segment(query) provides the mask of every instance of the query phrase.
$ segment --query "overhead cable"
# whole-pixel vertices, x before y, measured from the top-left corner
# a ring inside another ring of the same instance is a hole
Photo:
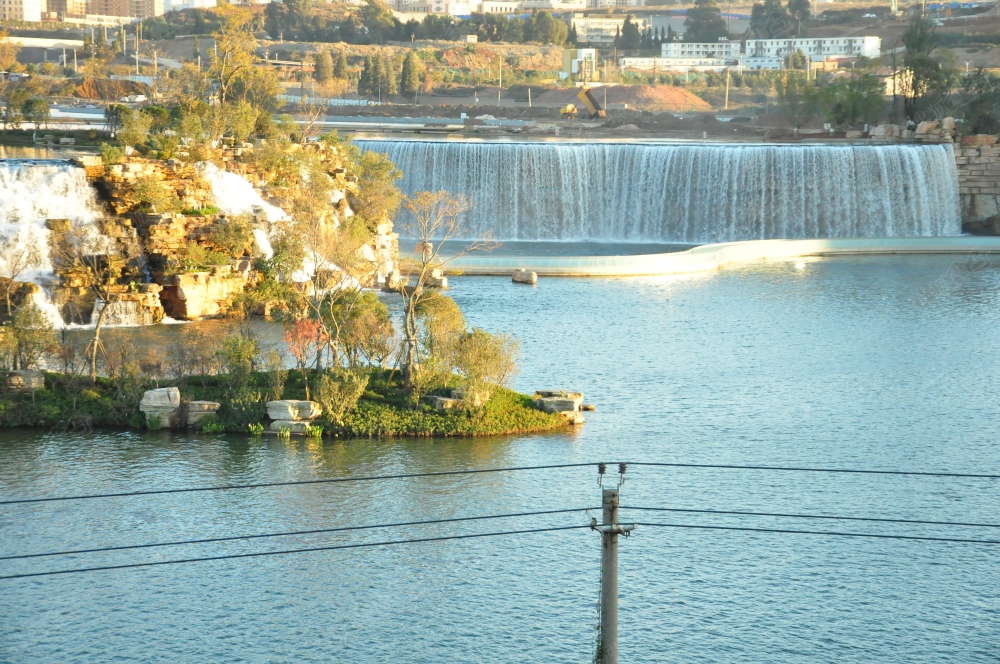
[[[523,517],[600,510],[600,506],[593,508],[581,508],[463,517],[454,518],[342,527],[258,534],[228,536],[211,538],[105,547],[52,552],[0,556],[0,560],[10,560],[119,551],[126,550],[212,543],[256,539],[318,534],[398,527],[428,525],[480,520]]]
[[[831,473],[911,476],[987,479],[1000,479],[1000,474],[983,474],[948,472],[910,471],[877,470],[840,468],[820,468],[750,465],[714,464],[681,463],[663,462],[629,462],[634,466],[712,469],[771,471],[800,472]]]
[[[926,536],[847,532],[831,531],[814,531],[785,529],[703,525],[699,524],[649,523],[639,522],[637,526],[689,529],[754,532],[766,533],[817,535],[900,540],[911,540],[960,543],[989,544],[1000,544],[1000,540],[967,539]]]
[[[920,525],[952,526],[971,527],[1000,528],[1000,524],[943,521],[904,519],[826,515],[786,513],[776,513],[745,511],[737,511],[681,508],[620,506],[621,510],[632,510],[725,515],[770,517],[835,520],[907,524]]]
[[[142,491],[48,497],[12,499],[0,501],[0,506],[7,505],[92,499],[110,498],[230,490],[337,483],[448,476],[520,471],[571,468],[593,466],[593,463],[573,463],[545,465],[463,470],[353,477],[333,478],[220,486],[146,490]]]
[[[340,545],[331,545],[298,549],[257,552],[146,562],[26,573],[0,576],[0,581],[89,572],[117,570],[223,560],[326,551],[380,547],[386,546],[489,537],[572,530],[585,528],[590,529],[590,524],[541,528],[433,537]]]

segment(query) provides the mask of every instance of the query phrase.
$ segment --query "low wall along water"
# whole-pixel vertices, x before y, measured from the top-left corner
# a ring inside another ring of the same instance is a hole
[[[961,209],[953,145],[766,145],[726,144],[560,143],[460,141],[358,140],[359,147],[387,154],[405,174],[400,185],[406,193],[443,189],[469,195],[475,204],[469,216],[469,237],[491,233],[497,240],[563,240],[652,241],[696,244],[779,238],[901,237],[958,235],[961,231]]]

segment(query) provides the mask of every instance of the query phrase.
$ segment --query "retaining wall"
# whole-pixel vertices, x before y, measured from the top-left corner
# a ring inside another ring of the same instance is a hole
[[[963,221],[974,222],[1000,215],[1000,146],[995,145],[966,146],[956,145],[955,150],[962,210]]]

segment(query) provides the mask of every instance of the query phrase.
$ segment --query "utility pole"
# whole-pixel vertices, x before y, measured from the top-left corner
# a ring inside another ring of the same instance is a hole
[[[618,664],[618,535],[627,535],[635,528],[635,524],[619,526],[619,503],[620,487],[624,481],[626,463],[619,463],[619,484],[614,489],[602,488],[602,525],[597,525],[596,518],[592,518],[591,529],[601,532],[602,543],[600,625],[600,640],[597,660],[598,664]],[[607,466],[602,463],[597,467],[602,480]]]
[[[729,91],[730,79],[729,69],[727,67],[726,72],[726,82],[725,99],[725,103],[724,110],[728,110]]]

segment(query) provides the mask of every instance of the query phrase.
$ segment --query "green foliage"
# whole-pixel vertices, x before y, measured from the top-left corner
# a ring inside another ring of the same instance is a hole
[[[0,345],[5,350],[13,353],[14,364],[21,369],[29,369],[36,368],[43,357],[56,346],[53,326],[44,313],[34,302],[29,301],[22,304],[15,310],[9,325],[4,327],[6,342]],[[9,366],[11,362],[5,358],[4,364]]]
[[[145,142],[147,139],[154,119],[149,115],[141,113],[130,113],[122,119],[122,126],[118,134],[118,140],[120,145],[125,148],[133,147]]]
[[[315,400],[319,403],[323,410],[323,418],[337,427],[341,427],[345,416],[354,409],[364,392],[369,380],[369,375],[356,370],[344,369],[338,369],[333,372],[321,374],[317,379],[314,389]]]
[[[218,214],[218,208],[212,205],[209,205],[202,208],[192,208],[183,210],[182,214],[190,216],[206,216],[216,214]]]
[[[330,80],[334,77],[333,70],[333,60],[328,50],[323,49],[318,52],[315,57],[315,62],[314,77],[317,82],[324,83]]]
[[[223,253],[210,250],[194,242],[187,244],[185,255],[181,260],[183,267],[185,271],[197,271],[217,266],[230,264],[230,257]]]
[[[512,334],[492,334],[484,330],[476,328],[462,336],[459,341],[455,359],[456,368],[464,378],[464,400],[468,408],[477,409],[488,402],[500,387],[506,387],[517,373],[520,356],[520,344]]]
[[[226,424],[216,419],[206,418],[201,425],[201,430],[206,433],[222,433],[227,431]]]
[[[348,68],[346,56],[342,49],[337,49],[335,58],[333,58],[333,77],[339,79],[348,79]]]
[[[248,430],[251,434],[255,436],[259,436],[263,435],[265,428],[263,424],[258,422],[248,424]]]
[[[167,128],[170,121],[170,114],[167,108],[159,105],[150,105],[140,109],[140,114],[149,117],[150,121],[150,125],[149,130],[153,132],[161,132]]]
[[[121,148],[107,143],[102,143],[100,149],[100,155],[105,166],[123,163],[125,155]]]
[[[229,131],[237,143],[242,143],[246,141],[253,132],[257,122],[258,114],[258,110],[247,101],[240,100],[235,103],[229,104],[226,108],[226,121]]]
[[[886,112],[886,102],[883,82],[869,73],[859,73],[854,76],[834,82],[820,91],[821,107],[826,120],[836,125],[856,127],[865,124],[876,125]]]
[[[685,22],[684,40],[690,42],[716,42],[721,38],[728,37],[728,27],[725,20],[721,16],[721,10],[715,0],[696,0],[694,6],[688,10]]]
[[[46,124],[50,117],[50,104],[47,98],[39,97],[31,97],[23,101],[21,111],[23,116],[26,121],[34,123],[37,128]]]
[[[815,116],[819,100],[819,95],[816,88],[801,80],[799,76],[790,72],[783,81],[779,81],[777,87],[778,99],[783,113],[791,124],[797,128],[807,123]]]
[[[422,82],[422,75],[424,68],[414,51],[409,51],[403,62],[401,73],[400,87],[401,91],[405,94],[411,95],[415,94],[420,90]]]
[[[234,258],[238,258],[246,254],[249,250],[253,241],[254,222],[251,216],[247,214],[240,214],[218,219],[212,227],[209,237],[210,242],[224,255]]]
[[[181,208],[181,202],[174,189],[155,176],[142,176],[137,178],[132,188],[132,194],[141,209],[160,213],[169,212],[178,212]]]
[[[966,76],[962,85],[964,114],[969,134],[1000,134],[1000,78],[989,72],[980,69]]]
[[[322,434],[325,428],[321,426],[315,426],[307,424],[304,431],[306,438],[317,439],[321,438]]]

